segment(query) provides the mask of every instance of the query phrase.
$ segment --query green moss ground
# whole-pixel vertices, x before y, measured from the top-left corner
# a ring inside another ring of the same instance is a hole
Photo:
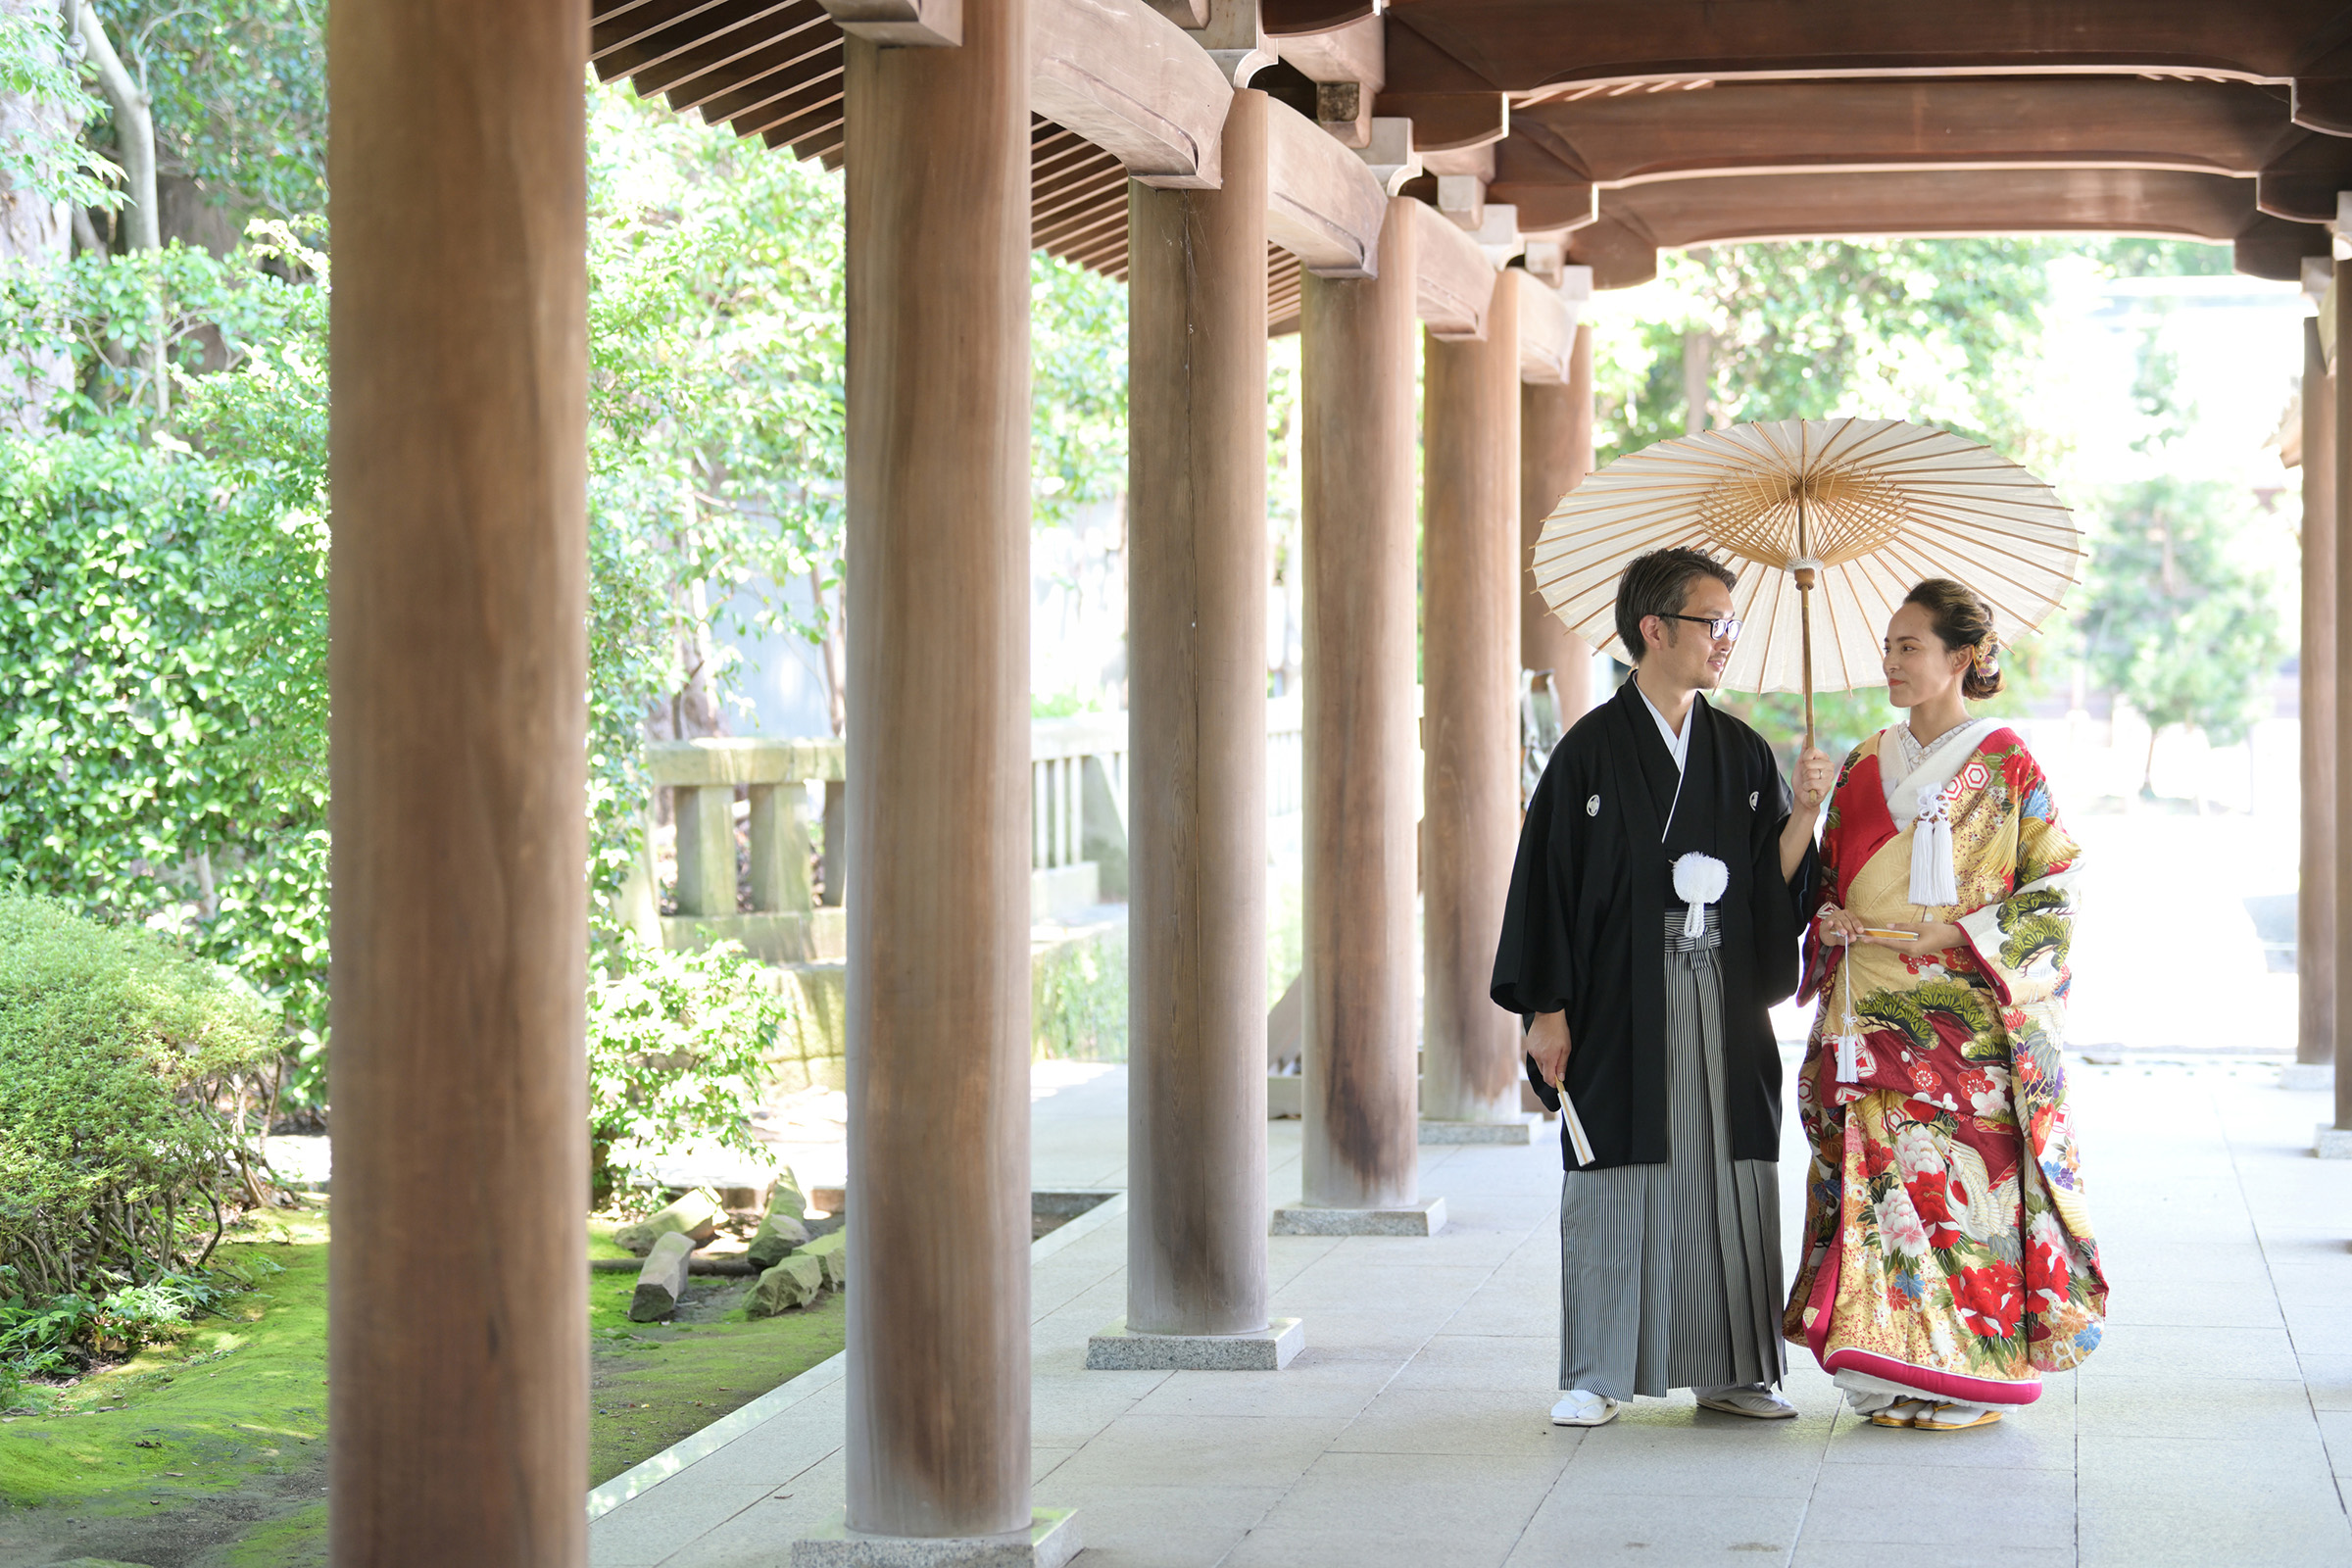
[[[608,1480],[841,1350],[846,1321],[840,1298],[828,1292],[808,1306],[766,1319],[747,1320],[740,1304],[749,1294],[751,1281],[694,1278],[688,1301],[672,1324],[632,1325],[625,1316],[634,1279],[626,1275],[591,1276],[591,1370],[590,1483]]]
[[[322,1209],[263,1221],[257,1236],[222,1249],[229,1257],[264,1256],[283,1267],[173,1347],[156,1348],[62,1391],[27,1388],[0,1417],[0,1568],[28,1568],[82,1556],[166,1568],[304,1568],[325,1562],[325,1359],[327,1223]],[[625,1317],[634,1277],[592,1273],[589,1284],[592,1370],[591,1485],[620,1472],[840,1350],[845,1330],[839,1298],[828,1294],[807,1309],[754,1322],[742,1314],[750,1281],[698,1277],[675,1323],[638,1326]],[[606,1226],[591,1226],[591,1256],[624,1256]]]

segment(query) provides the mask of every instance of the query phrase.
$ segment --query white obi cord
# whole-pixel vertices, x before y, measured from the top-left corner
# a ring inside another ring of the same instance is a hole
[[[1673,881],[1676,894],[1688,903],[1684,928],[1685,940],[1695,943],[1703,938],[1705,931],[1704,909],[1722,897],[1728,887],[1728,867],[1716,858],[1697,852],[1690,852],[1678,858],[1673,864]]]
[[[1910,865],[1909,900],[1913,905],[1923,906],[1954,906],[1958,901],[1949,804],[1942,785],[1920,786]]]

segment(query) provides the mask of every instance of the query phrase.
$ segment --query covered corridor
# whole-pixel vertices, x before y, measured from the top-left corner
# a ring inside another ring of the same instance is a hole
[[[1591,379],[1574,324],[1581,292],[1646,279],[1659,247],[1794,235],[2112,230],[2230,242],[2241,270],[2326,280],[2339,191],[2352,185],[2352,57],[2330,5],[2074,0],[1951,14],[1845,0],[1577,5],[1493,0],[609,0],[573,5],[345,0],[334,26],[334,1081],[338,1220],[333,1328],[334,1555],[344,1565],[578,1563],[585,1421],[582,1091],[584,543],[583,65],[847,172],[850,1351],[832,1411],[836,1479],[808,1489],[866,1542],[800,1560],[1046,1560],[1054,1498],[1078,1499],[1088,1540],[1124,1540],[1107,1459],[1064,1452],[1032,1494],[1032,1447],[1089,1449],[1202,1378],[1269,1379],[1283,1401],[1348,1385],[1263,1474],[1298,1464],[1262,1516],[1214,1530],[1273,1529],[1336,1448],[1486,1289],[1542,1275],[1552,1153],[1429,1142],[1517,1128],[1518,1031],[1484,995],[1517,818],[1518,675],[1576,663],[1519,576],[1527,529],[1590,465]],[[1034,245],[1126,278],[1132,294],[1132,1025],[1124,1213],[1033,1271],[1028,1250],[1028,254]],[[1292,324],[1301,333],[1307,562],[1305,1112],[1293,1148],[1264,1131],[1264,344]],[[1057,1298],[1076,1316],[1214,1348],[1299,1314],[1310,1353],[1282,1374],[1069,1371]],[[2263,1223],[2322,1228],[2333,1166],[2252,1200],[2217,1129],[2212,1222],[2242,1258]],[[2352,698],[2344,646],[2311,613],[2307,715]],[[1548,1434],[1509,1494],[1529,1521],[1587,1449]],[[2316,336],[2305,462],[2352,457]],[[1835,1481],[1847,1450],[1821,1397],[1795,1432],[1763,1437]],[[2335,513],[2313,487],[2309,604],[2335,604]],[[2306,910],[2332,915],[2332,812],[2307,822]],[[2306,797],[2351,783],[2328,723],[2310,723]],[[2312,961],[2306,1049],[2333,1050],[2332,964]],[[1734,1497],[1703,1459],[1739,1434],[1694,1438],[1690,1491]],[[499,1239],[452,1240],[440,1218],[498,1205]],[[1412,776],[1415,657],[1427,674],[1427,776]],[[1426,901],[1424,1007],[1411,985],[1416,880]],[[2306,929],[2312,960],[2352,942],[2352,918]],[[2162,1469],[2122,1461],[2074,1473],[2136,1486]],[[1785,1509],[1753,1525],[1758,1542],[1815,1526]],[[1378,1327],[1392,1288],[1422,1336]],[[2119,1348],[2077,1382],[2135,1376]],[[767,1536],[768,1561],[791,1555],[799,1514]],[[2241,1382],[2295,1382],[2271,1352]],[[1063,1391],[1102,1425],[1056,1424]]]

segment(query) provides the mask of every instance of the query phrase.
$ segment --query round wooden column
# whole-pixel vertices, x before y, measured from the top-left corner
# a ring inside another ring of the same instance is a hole
[[[584,1563],[586,1464],[585,697],[586,679],[584,8],[495,1],[352,0],[337,7],[330,39],[332,217],[336,232],[331,422],[332,983],[335,1222],[329,1311],[331,1559],[343,1568]],[[452,1224],[452,1216],[496,1214],[495,1225]]]
[[[2343,906],[2344,896],[2352,890],[2352,866],[2346,863],[2347,852],[2352,850],[2352,836],[2334,834],[2334,874],[2330,893],[2334,945],[2333,974],[2352,973],[2352,922]],[[2352,433],[2344,428],[2352,414],[2352,397],[2332,396],[2334,422],[2332,494],[2338,498],[2352,494],[2352,477],[2345,470],[2352,458]],[[2352,717],[2345,710],[2352,697],[2352,642],[2338,635],[2333,646],[2334,695],[2333,737],[2352,735]],[[2334,363],[2341,367],[2352,350],[2352,311],[2342,307],[2352,299],[2352,261],[2338,260],[2334,267],[2334,290],[2339,303],[2335,318]],[[2352,820],[2352,767],[2343,766],[2340,756],[2334,768],[2334,821]],[[2352,1131],[2352,1071],[2335,1073],[2335,1128]],[[2336,571],[2334,626],[2352,625],[2352,572]],[[2352,1008],[2333,1008],[2334,1058],[2338,1063],[2352,1061],[2344,1034],[2352,1025]],[[2344,559],[2345,508],[2337,507],[2335,524],[2337,561]]]
[[[1563,730],[1591,708],[1592,648],[1565,628],[1547,607],[1532,576],[1532,555],[1545,517],[1564,496],[1578,485],[1592,466],[1593,382],[1591,327],[1580,324],[1575,333],[1570,380],[1566,386],[1527,384],[1521,388],[1521,534],[1514,569],[1521,592],[1520,662],[1527,670],[1551,670]]]
[[[1408,198],[1393,200],[1377,248],[1377,279],[1303,278],[1301,295],[1302,550],[1305,581],[1303,696],[1305,756],[1303,1200],[1308,1206],[1364,1209],[1410,1204],[1418,1186],[1412,944],[1416,875],[1414,662],[1416,644],[1413,480],[1416,247]]]
[[[2322,351],[2317,320],[2305,322],[2305,368],[2302,383],[2302,620],[2299,704],[2302,782],[2300,886],[2298,901],[2298,1062],[2316,1064],[2333,1060],[2335,993],[2336,751],[2337,529],[2335,510],[2335,416],[2332,385]]]
[[[1520,1120],[1521,1047],[1519,1021],[1490,1000],[1491,980],[1519,830],[1519,556],[1522,491],[1517,287],[1495,287],[1483,341],[1426,341],[1424,350],[1423,717],[1424,777],[1422,838],[1424,1013],[1421,1116],[1432,1121],[1499,1122]]]
[[[1028,483],[1029,479],[1028,12],[1021,0],[964,0],[959,48],[889,47],[846,39],[848,461],[846,723],[849,837],[858,882],[848,902],[848,1524],[854,1531],[906,1538],[1023,1532],[1030,1527]]]
[[[1267,1328],[1265,1061],[1266,781],[1266,96],[1237,91],[1223,127],[1221,190],[1162,190],[1130,183],[1130,1004],[1128,1325],[1133,1332],[1173,1335],[1247,1334]]]

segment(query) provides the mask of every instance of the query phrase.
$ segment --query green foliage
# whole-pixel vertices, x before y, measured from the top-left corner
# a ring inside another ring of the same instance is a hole
[[[2132,704],[2151,724],[2150,767],[2156,732],[2175,725],[2201,729],[2213,746],[2229,746],[2243,740],[2263,711],[2268,688],[2287,651],[2275,581],[2243,559],[2240,542],[2250,520],[2247,499],[2234,487],[2221,482],[2165,476],[2109,488],[2089,500],[2091,555],[2079,623],[2094,680]]]
[[[1066,524],[1079,506],[1123,494],[1127,481],[1127,291],[1122,284],[1041,253],[1032,254],[1031,317],[1033,387],[1032,516],[1039,524]]]
[[[112,0],[97,7],[111,36],[149,93],[156,130],[159,173],[190,176],[212,197],[287,218],[325,211],[327,106],[322,32],[324,7],[306,0],[222,0],[199,6],[165,0]]]
[[[1038,1058],[1118,1061],[1128,1058],[1128,972],[1126,932],[1121,927],[1102,934],[1072,939],[1038,954],[1032,963],[1033,1050]]]
[[[1716,420],[1725,423],[1846,415],[1905,418],[1955,430],[2010,454],[2027,454],[2036,444],[2022,405],[2023,367],[2038,343],[2049,246],[2029,240],[1966,239],[1759,243],[1661,254],[1660,281],[1670,304],[1639,324],[1598,333],[1596,344],[1596,456],[1598,464],[1686,431],[1689,414],[1683,379],[1686,332],[1705,332],[1713,337],[1709,398]]]
[[[587,1011],[592,1200],[600,1203],[612,1189],[640,1176],[651,1158],[692,1141],[704,1141],[755,1158],[765,1154],[749,1130],[767,1052],[791,1017],[790,1003],[775,974],[730,942],[694,955],[647,949],[622,936],[600,962],[589,992]]]
[[[2111,275],[2122,277],[2184,276],[2229,276],[2235,272],[2232,247],[2227,243],[2219,244],[2131,236],[2117,236],[2084,244],[2080,248]]]
[[[0,893],[0,1356],[22,1371],[51,1371],[75,1341],[121,1348],[169,1332],[217,1299],[218,1285],[197,1277],[222,1233],[224,1204],[250,1184],[260,1132],[249,1117],[276,1053],[276,1031],[267,1010],[222,973],[149,931],[88,922],[56,901]]]
[[[179,929],[198,952],[231,964],[278,1005],[297,1051],[315,1064],[325,1026],[325,260],[290,225],[268,225],[226,262],[182,247],[134,258],[92,257],[1,278],[0,353],[27,364],[57,354],[71,367],[68,390],[45,410],[46,432],[0,437],[0,774],[18,783],[0,790],[0,880],[63,897],[94,912]],[[152,404],[127,352],[160,297],[178,362],[180,434],[151,427]],[[192,376],[201,355],[220,369]]]

